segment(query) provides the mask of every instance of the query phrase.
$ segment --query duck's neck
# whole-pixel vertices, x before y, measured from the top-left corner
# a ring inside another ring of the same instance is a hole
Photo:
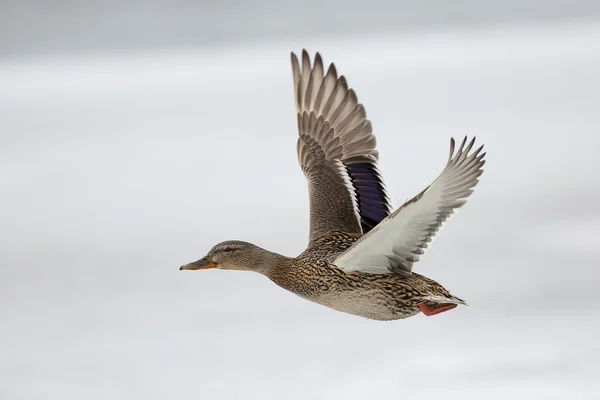
[[[253,261],[256,264],[252,266],[254,270],[270,278],[277,275],[282,273],[288,269],[294,259],[263,249]]]

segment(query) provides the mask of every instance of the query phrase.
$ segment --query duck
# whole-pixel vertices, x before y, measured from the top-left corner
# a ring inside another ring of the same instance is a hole
[[[179,270],[202,270],[215,269],[252,271],[263,275],[282,288],[310,301],[338,311],[373,320],[386,321],[404,319],[421,313],[427,316],[433,316],[467,304],[464,300],[453,295],[439,283],[413,271],[413,267],[422,257],[442,225],[456,210],[465,204],[483,172],[485,153],[482,146],[475,149],[475,138],[464,137],[459,147],[451,137],[448,160],[440,175],[420,193],[394,210],[378,165],[379,157],[372,125],[363,106],[343,75],[339,75],[333,62],[325,69],[321,55],[317,52],[313,60],[304,49],[300,57],[291,52],[291,61],[298,130],[297,153],[299,163],[308,184],[310,219],[308,245],[302,253],[295,257],[284,256],[244,241],[231,240],[218,243],[198,260],[181,266]]]

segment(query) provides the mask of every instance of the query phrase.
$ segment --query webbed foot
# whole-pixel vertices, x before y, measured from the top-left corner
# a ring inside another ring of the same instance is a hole
[[[422,303],[418,305],[418,306],[423,313],[427,316],[432,316],[443,312],[448,311],[457,307],[457,304],[438,304],[434,307],[433,308],[424,303]]]

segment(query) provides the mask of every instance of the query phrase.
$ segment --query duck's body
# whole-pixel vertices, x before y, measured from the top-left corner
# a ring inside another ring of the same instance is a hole
[[[319,239],[297,258],[281,259],[277,267],[264,274],[279,286],[303,298],[339,311],[376,320],[393,320],[406,318],[421,312],[420,304],[431,303],[432,308],[442,300],[444,304],[465,304],[462,300],[453,296],[435,281],[414,273],[409,276],[403,276],[396,274],[372,274],[355,271],[346,273],[331,262],[350,247],[359,237],[341,232],[332,232]]]
[[[296,258],[286,257],[244,242],[230,241],[218,244],[201,260],[185,265],[180,269],[199,269],[214,268],[251,270],[261,273],[283,288],[313,302],[344,312],[376,320],[402,319],[422,312],[427,315],[434,315],[465,303],[433,280],[412,272],[412,265],[416,263],[441,225],[456,209],[464,204],[482,172],[484,153],[480,154],[481,148],[471,152],[475,140],[467,144],[465,139],[456,153],[452,139],[449,160],[441,175],[423,191],[393,212],[377,166],[378,157],[371,125],[353,90],[348,88],[344,76],[338,77],[333,63],[325,75],[321,58],[318,53],[312,67],[307,53],[303,51],[302,68],[294,54],[292,60],[299,132],[298,159],[309,184],[310,204],[310,233],[308,248]]]
[[[303,298],[328,307],[335,310],[375,320],[394,320],[410,317],[422,311],[420,305],[424,303],[437,303],[448,304],[451,300],[457,304],[464,304],[463,301],[452,296],[438,283],[418,274],[413,274],[408,277],[401,277],[396,275],[374,274],[367,274],[359,272],[346,273],[334,265],[315,258],[303,258],[269,278],[281,287]],[[433,301],[429,299],[432,292],[440,292]],[[433,310],[436,306],[430,306]]]

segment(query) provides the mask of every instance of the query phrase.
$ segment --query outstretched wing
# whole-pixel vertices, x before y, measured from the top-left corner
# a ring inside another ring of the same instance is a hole
[[[483,172],[485,153],[480,154],[483,146],[469,154],[474,144],[475,138],[465,148],[466,137],[455,155],[455,139],[451,140],[449,160],[445,168],[438,178],[422,192],[399,208],[366,235],[362,237],[332,263],[346,271],[359,271],[376,274],[396,273],[410,275],[414,263],[418,262],[428,245],[443,223],[456,209],[466,203],[466,198],[473,192],[473,188],[478,182],[478,178]]]
[[[325,74],[321,56],[317,53],[312,67],[308,53],[304,49],[301,64],[295,54],[291,55],[299,135],[297,146],[299,162],[308,181],[310,204],[310,241],[328,232],[339,230],[351,233],[366,233],[391,213],[390,202],[377,166],[378,156],[375,137],[363,106],[359,103],[354,91],[349,89],[345,78],[338,75],[335,67],[332,63]]]

